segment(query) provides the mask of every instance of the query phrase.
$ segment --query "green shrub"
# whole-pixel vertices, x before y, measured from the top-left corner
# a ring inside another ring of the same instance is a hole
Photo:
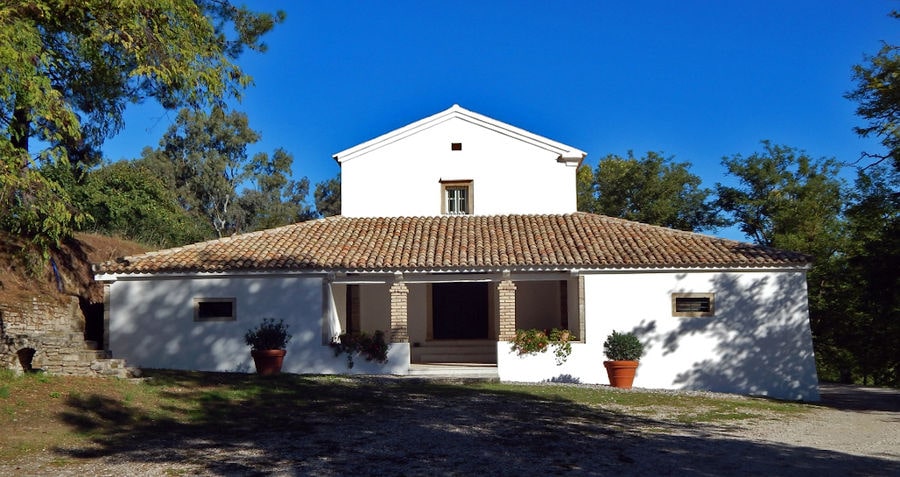
[[[620,333],[614,330],[608,337],[604,343],[604,352],[610,361],[637,361],[643,356],[643,345],[637,337],[632,333]]]
[[[283,320],[276,321],[272,318],[264,318],[261,324],[254,328],[247,331],[245,335],[245,343],[250,346],[252,350],[283,350],[292,337],[287,331],[288,325],[284,324]]]

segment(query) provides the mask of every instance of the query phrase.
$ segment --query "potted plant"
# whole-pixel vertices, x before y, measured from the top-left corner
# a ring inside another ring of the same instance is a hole
[[[251,352],[258,374],[263,375],[272,375],[280,373],[284,357],[286,353],[285,349],[292,336],[287,331],[288,325],[284,324],[283,320],[276,321],[272,318],[264,318],[258,326],[247,330],[244,337],[246,344],[251,347]]]
[[[620,333],[613,330],[604,343],[604,352],[609,360],[604,362],[611,386],[619,388],[631,389],[639,360],[643,354],[643,345],[633,333]]]

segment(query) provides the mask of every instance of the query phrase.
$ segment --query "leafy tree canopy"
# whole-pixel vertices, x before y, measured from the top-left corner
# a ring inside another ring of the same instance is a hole
[[[336,177],[316,184],[314,195],[315,204],[318,215],[325,217],[333,216],[341,214],[341,183],[340,172]]]
[[[891,159],[895,169],[900,170],[900,46],[884,42],[879,52],[873,56],[867,56],[864,63],[853,67],[853,76],[857,86],[845,96],[858,104],[857,115],[868,121],[868,125],[855,128],[856,132],[863,137],[873,136],[878,138],[887,150],[885,155],[869,152],[862,153],[864,156],[873,157],[879,160]],[[893,11],[891,16],[900,20],[900,12]]]
[[[309,181],[305,176],[296,181],[289,179],[293,161],[293,156],[279,147],[271,157],[265,153],[257,153],[246,167],[246,173],[255,187],[244,191],[239,200],[239,204],[244,213],[246,223],[241,228],[249,231],[266,229],[315,218],[315,213],[306,202],[309,192]]]
[[[837,177],[840,167],[835,159],[813,160],[802,151],[786,146],[773,145],[768,141],[762,141],[764,151],[744,157],[739,154],[722,159],[728,174],[738,179],[739,185],[735,187],[717,184],[718,206],[731,215],[742,231],[757,244],[808,253],[819,258],[827,257],[840,248],[843,183]]]
[[[204,240],[212,233],[210,227],[181,208],[173,191],[166,186],[165,182],[142,164],[128,161],[116,161],[89,172],[83,183],[73,194],[77,205],[91,215],[93,219],[89,225],[91,230],[109,235],[116,235],[148,245],[171,247]]]
[[[261,136],[250,127],[246,114],[235,111],[228,112],[217,106],[209,112],[183,109],[160,141],[158,149],[144,149],[141,163],[165,180],[185,211],[206,222],[219,237],[236,233],[278,226],[312,218],[314,214],[306,203],[310,182],[305,177],[297,181],[289,180],[294,156],[279,148],[271,157],[264,152],[248,158],[247,146],[258,141]]]
[[[284,19],[284,14],[255,13],[224,0],[135,0],[131,1],[87,0],[36,0],[27,2],[3,2],[0,11],[0,119],[0,223],[9,230],[33,237],[42,248],[50,247],[86,218],[72,207],[72,200],[63,188],[41,174],[39,165],[54,162],[91,166],[100,160],[99,148],[103,141],[123,128],[122,114],[127,104],[152,99],[167,108],[218,104],[230,96],[237,96],[252,80],[233,62],[244,49],[266,50],[259,38]]]
[[[578,210],[613,216],[650,224],[692,231],[714,228],[724,224],[717,216],[708,198],[710,191],[700,187],[701,179],[689,171],[690,163],[684,162],[678,163],[655,152],[648,152],[643,158],[636,158],[631,150],[625,158],[615,155],[609,155],[601,159],[593,173],[584,165],[577,173]]]

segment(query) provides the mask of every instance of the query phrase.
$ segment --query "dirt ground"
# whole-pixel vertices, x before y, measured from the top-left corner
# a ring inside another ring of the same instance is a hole
[[[758,430],[760,440],[786,445],[807,447],[858,456],[864,456],[900,462],[900,391],[894,389],[874,388],[824,384],[819,386],[823,401],[819,403],[822,409],[807,418],[796,422],[770,423]]]
[[[360,413],[335,416],[316,412],[305,417],[303,428],[282,432],[249,432],[239,429],[222,429],[217,434],[141,436],[138,440],[123,434],[115,446],[103,449],[50,449],[26,461],[0,463],[0,475],[504,475],[724,475],[847,476],[900,475],[900,391],[846,386],[822,385],[822,401],[814,411],[785,420],[761,420],[748,425],[681,424],[654,417],[640,417],[586,409],[559,411],[563,403],[549,402],[517,409],[515,400],[487,395],[465,395],[434,398],[425,394],[392,404],[383,414]]]

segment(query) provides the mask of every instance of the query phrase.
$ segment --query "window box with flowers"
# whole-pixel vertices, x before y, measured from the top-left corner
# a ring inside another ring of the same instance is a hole
[[[553,348],[556,364],[561,365],[565,362],[571,353],[571,346],[570,342],[577,339],[569,330],[554,328],[550,330],[528,329],[520,329],[516,331],[516,336],[512,342],[511,351],[515,351],[520,356],[529,355],[546,352],[549,348]]]

